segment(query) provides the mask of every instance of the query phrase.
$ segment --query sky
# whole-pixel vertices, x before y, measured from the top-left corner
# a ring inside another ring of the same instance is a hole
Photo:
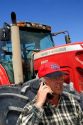
[[[31,22],[35,22],[43,24],[50,25],[52,28],[52,32],[56,32],[66,30],[69,32],[71,39],[72,42],[76,42],[83,41],[83,0],[0,0],[0,27],[2,27],[4,22],[11,23],[11,19],[10,15],[12,11],[16,12],[17,16],[17,20],[20,21]],[[64,39],[64,35],[58,35],[58,36],[54,38],[55,43],[60,45],[65,43]]]

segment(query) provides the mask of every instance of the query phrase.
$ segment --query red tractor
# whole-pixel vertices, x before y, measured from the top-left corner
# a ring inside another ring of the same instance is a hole
[[[3,125],[10,125],[11,121],[13,125],[15,125],[17,119],[24,106],[28,101],[33,99],[33,98],[37,92],[39,85],[39,80],[37,77],[37,72],[39,67],[42,63],[46,63],[48,61],[52,61],[58,63],[61,67],[63,71],[67,73],[67,75],[65,75],[65,79],[64,82],[68,84],[73,83],[74,89],[74,91],[78,92],[79,96],[83,91],[83,42],[79,42],[71,43],[68,31],[64,31],[56,33],[52,33],[51,31],[51,27],[46,25],[36,23],[26,22],[21,22],[17,23],[16,20],[16,16],[14,12],[13,11],[11,15],[12,19],[12,25],[5,23],[4,24],[3,28],[0,29],[0,86],[0,124]],[[66,44],[59,46],[55,46],[55,44],[52,37],[62,33],[65,35]]]

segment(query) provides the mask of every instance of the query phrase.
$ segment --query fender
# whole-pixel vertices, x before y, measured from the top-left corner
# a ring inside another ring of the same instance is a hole
[[[10,85],[10,80],[9,82],[8,76],[5,69],[4,68],[0,63],[0,85]]]

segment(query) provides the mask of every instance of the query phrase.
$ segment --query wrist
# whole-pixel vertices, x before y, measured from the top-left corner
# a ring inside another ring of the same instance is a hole
[[[35,107],[40,108],[42,108],[43,105],[40,103],[36,102],[35,105]]]

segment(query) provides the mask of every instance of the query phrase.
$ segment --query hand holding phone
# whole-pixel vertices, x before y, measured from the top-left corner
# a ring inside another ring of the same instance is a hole
[[[35,105],[37,107],[41,108],[45,103],[47,99],[52,99],[53,97],[54,96],[50,93],[53,93],[51,89],[48,85],[45,84],[45,82],[41,82],[39,89],[37,93],[37,99]]]
[[[47,96],[48,99],[52,99],[54,97],[53,93],[48,93]],[[44,85],[47,83],[43,82],[43,86]]]

